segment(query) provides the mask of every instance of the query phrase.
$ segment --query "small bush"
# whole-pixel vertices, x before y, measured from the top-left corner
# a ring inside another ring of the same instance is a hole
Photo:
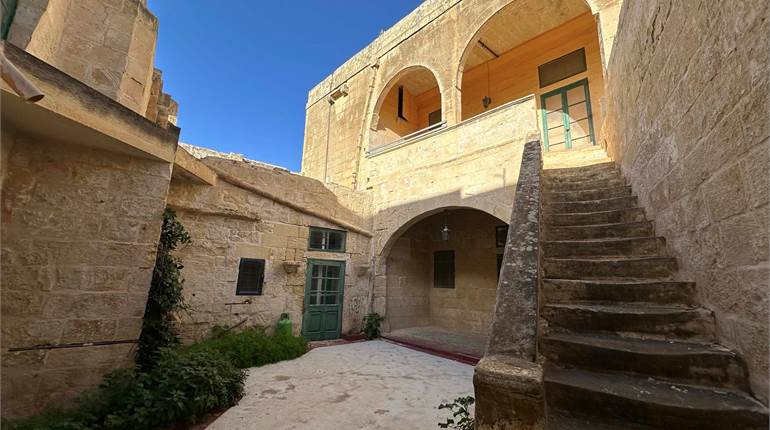
[[[153,367],[145,371],[118,370],[107,375],[100,386],[81,395],[72,409],[49,411],[38,416],[23,420],[3,421],[1,428],[11,430],[37,430],[41,429],[62,430],[145,430],[164,429],[181,423],[193,424],[210,412],[232,406],[242,397],[245,373],[241,368],[252,367],[298,357],[308,350],[305,338],[283,335],[267,336],[262,329],[255,327],[236,333],[220,328],[216,337],[185,347],[164,348],[158,352]]]
[[[307,341],[302,337],[282,335],[267,336],[262,328],[252,327],[239,332],[225,332],[220,328],[214,331],[214,337],[194,344],[185,349],[191,351],[205,351],[227,359],[237,367],[242,368],[255,367],[299,357],[307,351]]]
[[[364,318],[363,331],[367,338],[368,339],[373,339],[379,337],[381,333],[380,328],[381,322],[385,319],[377,313],[368,313]]]

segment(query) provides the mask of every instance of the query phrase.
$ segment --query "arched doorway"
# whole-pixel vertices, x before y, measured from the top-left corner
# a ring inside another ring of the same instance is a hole
[[[398,339],[411,338],[439,349],[449,342],[454,349],[464,350],[470,355],[483,353],[495,303],[499,268],[504,244],[497,240],[498,229],[507,229],[505,222],[480,210],[468,208],[446,208],[419,220],[400,233],[385,250],[386,296],[386,319],[390,335]]]
[[[442,111],[442,98],[438,82],[433,72],[424,66],[414,66],[403,70],[394,77],[384,88],[375,107],[370,138],[370,150],[377,148],[397,140],[418,135],[441,124],[443,120]]]
[[[594,145],[600,123],[598,108],[604,85],[600,42],[595,19],[587,3],[581,0],[552,1],[524,0],[507,4],[488,19],[469,41],[458,69],[458,83],[461,90],[460,120],[464,120],[530,95],[536,96],[539,113],[538,123],[545,149],[551,151]]]

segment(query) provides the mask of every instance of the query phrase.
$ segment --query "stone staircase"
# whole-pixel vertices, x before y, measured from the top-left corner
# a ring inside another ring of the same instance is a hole
[[[666,254],[665,238],[655,236],[653,225],[646,217],[631,189],[615,166],[599,148],[558,154],[546,154],[544,158],[541,243],[542,247],[541,321],[540,350],[545,360],[544,379],[548,429],[768,429],[768,410],[751,396],[746,365],[735,352],[716,344],[714,314],[692,302],[694,284],[677,278],[677,261]]]

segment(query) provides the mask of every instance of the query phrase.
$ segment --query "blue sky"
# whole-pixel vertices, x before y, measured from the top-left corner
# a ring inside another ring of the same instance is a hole
[[[296,171],[300,169],[307,92],[342,63],[373,40],[382,29],[387,29],[420,4],[421,0],[317,0],[279,1],[229,0],[219,2],[208,0],[149,0],[149,8],[160,20],[155,66],[163,71],[164,89],[180,104],[179,121],[181,141],[222,151],[243,153],[247,157],[283,166]]]

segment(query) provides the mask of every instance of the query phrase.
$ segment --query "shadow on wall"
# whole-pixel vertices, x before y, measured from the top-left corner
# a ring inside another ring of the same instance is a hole
[[[510,217],[516,183],[479,194],[465,195],[460,190],[385,209],[375,219],[375,265],[373,297],[373,309],[386,317],[384,329],[389,330],[412,326],[433,325],[466,333],[487,334],[494,306],[498,268],[497,256],[502,254],[503,247],[497,245],[496,228],[507,226],[503,219]],[[440,258],[439,251],[453,251],[454,288],[434,288],[434,258]],[[440,234],[445,224],[449,228],[448,240],[444,241]]]
[[[697,301],[715,312],[720,343],[738,349],[749,365],[753,391],[767,403],[768,381],[768,316],[770,312],[768,253],[768,153],[770,149],[770,132],[768,126],[768,45],[768,1],[760,0],[740,1],[740,7],[726,8],[719,2],[690,3],[653,0],[640,2],[624,1],[607,71],[606,88],[606,111],[603,144],[633,186],[646,213],[655,221],[656,233],[666,237],[668,251],[679,260],[682,276],[696,281]]]

